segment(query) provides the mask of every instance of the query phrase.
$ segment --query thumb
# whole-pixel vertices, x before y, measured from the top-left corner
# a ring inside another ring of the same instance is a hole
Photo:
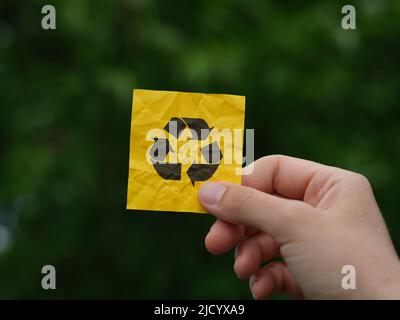
[[[227,183],[206,183],[200,188],[199,195],[199,200],[205,209],[217,217],[228,222],[238,224],[242,224],[255,227],[269,234],[276,239],[285,238],[297,227],[298,227],[309,219],[313,210],[311,206],[301,201],[286,199],[271,195],[249,187]]]

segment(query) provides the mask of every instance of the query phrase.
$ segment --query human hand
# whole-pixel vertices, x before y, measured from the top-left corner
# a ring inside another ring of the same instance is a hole
[[[250,288],[255,299],[262,299],[279,292],[283,292],[295,298],[327,299],[348,298],[361,299],[400,298],[400,264],[368,180],[360,174],[304,160],[283,156],[269,156],[257,160],[253,165],[253,171],[248,175],[243,175],[243,186],[226,183],[207,183],[202,186],[199,193],[199,199],[205,209],[218,218],[211,228],[205,240],[207,249],[214,254],[223,254],[236,247],[234,269],[240,279],[250,278]],[[341,272],[344,265],[353,265],[356,271],[356,290],[343,290],[341,283],[344,276]],[[266,262],[280,255],[285,262],[274,262],[263,266]]]

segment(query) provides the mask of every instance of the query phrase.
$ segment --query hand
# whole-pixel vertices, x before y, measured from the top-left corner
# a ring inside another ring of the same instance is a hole
[[[284,292],[295,298],[335,299],[340,298],[368,299],[381,298],[400,298],[400,267],[399,260],[376,202],[368,180],[360,174],[304,160],[282,156],[269,156],[257,160],[252,166],[252,173],[243,177],[243,186],[226,183],[205,183],[199,191],[199,199],[205,209],[218,218],[210,230],[205,241],[207,249],[214,254],[222,254],[236,247],[234,269],[239,279],[250,278],[250,288],[255,299],[262,299],[279,292]],[[353,265],[356,271],[356,290],[344,290],[341,284],[344,276],[341,272],[344,265]],[[285,262],[275,262],[262,266],[271,259],[280,255]]]

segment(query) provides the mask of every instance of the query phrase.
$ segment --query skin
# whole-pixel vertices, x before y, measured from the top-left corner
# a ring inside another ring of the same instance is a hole
[[[205,245],[212,254],[220,255],[235,249],[234,271],[240,279],[249,279],[250,288],[254,299],[264,299],[276,293],[284,293],[294,298],[317,299],[400,299],[400,263],[368,180],[360,174],[300,159],[277,155],[261,158],[245,169],[242,186],[226,183],[205,183],[199,191],[199,199],[206,210],[217,217],[205,239]],[[356,290],[346,290],[342,288],[342,268],[346,265],[353,265],[356,271]],[[283,262],[268,263],[273,257],[283,257]]]

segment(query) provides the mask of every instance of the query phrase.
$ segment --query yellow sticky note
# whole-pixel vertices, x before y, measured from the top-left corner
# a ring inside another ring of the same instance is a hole
[[[206,212],[198,200],[198,192],[201,185],[207,181],[228,181],[234,183],[241,183],[241,170],[242,164],[245,96],[222,94],[209,94],[165,91],[143,90],[135,89],[133,93],[128,188],[127,209],[190,212],[202,213]]]

